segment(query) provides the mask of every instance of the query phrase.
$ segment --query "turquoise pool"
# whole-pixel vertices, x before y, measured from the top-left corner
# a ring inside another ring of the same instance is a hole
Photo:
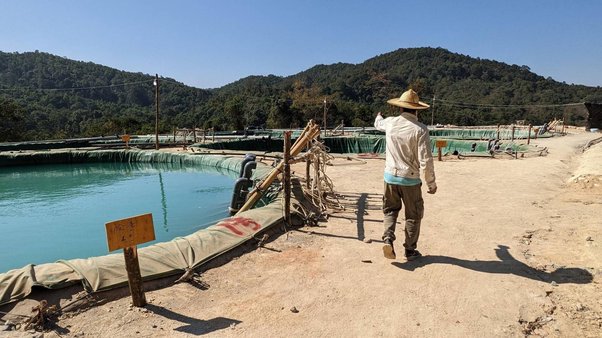
[[[215,168],[205,167],[197,168],[171,164],[131,163],[93,163],[6,167],[0,168],[0,273],[32,263],[37,264],[52,262],[61,259],[83,258],[108,254],[105,230],[105,222],[151,212],[153,216],[156,241],[144,245],[165,241],[194,232],[228,216],[228,207],[237,173],[228,172],[220,173]]]

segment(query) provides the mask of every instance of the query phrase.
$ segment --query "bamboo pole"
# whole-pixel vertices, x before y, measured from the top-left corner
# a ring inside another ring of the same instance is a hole
[[[531,136],[532,125],[530,123],[528,131],[528,138],[527,142],[528,146],[530,144]]]

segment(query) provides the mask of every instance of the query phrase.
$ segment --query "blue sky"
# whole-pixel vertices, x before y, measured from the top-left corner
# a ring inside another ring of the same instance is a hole
[[[201,88],[218,87],[250,75],[292,75],[318,64],[329,64],[339,62],[360,63],[369,58],[401,48],[420,47],[441,47],[457,53],[509,63],[528,66],[536,73],[559,81],[596,86],[602,86],[602,1],[595,0],[447,1],[385,0],[381,1],[275,0],[151,1],[99,0],[0,0],[0,50],[6,52],[43,51],[77,60],[89,61],[128,71],[158,74]]]

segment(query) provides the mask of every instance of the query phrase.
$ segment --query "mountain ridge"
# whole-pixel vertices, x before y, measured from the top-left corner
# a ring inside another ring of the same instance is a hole
[[[385,102],[412,86],[429,103],[436,97],[435,122],[465,125],[508,123],[518,119],[526,119],[533,123],[542,123],[552,118],[566,116],[566,108],[560,107],[541,109],[509,106],[542,105],[559,105],[576,102],[602,102],[602,88],[582,85],[569,85],[531,72],[528,66],[509,65],[498,61],[471,57],[441,48],[422,47],[418,48],[402,48],[375,56],[357,64],[339,62],[328,65],[316,65],[291,76],[255,75],[242,78],[219,88],[203,89],[188,86],[169,78],[160,78],[161,131],[166,132],[175,127],[214,127],[219,130],[240,129],[250,125],[272,127],[301,127],[311,118],[321,118],[326,99],[329,126],[343,121],[347,126],[366,126],[371,124],[375,111],[390,111]],[[120,70],[86,61],[77,61],[43,52],[9,53],[0,52],[0,119],[11,121],[11,128],[17,131],[3,140],[61,138],[120,133],[146,133],[154,131],[154,76]],[[583,112],[571,111],[569,121],[575,124],[583,123]],[[483,108],[488,105],[507,106],[507,108]]]

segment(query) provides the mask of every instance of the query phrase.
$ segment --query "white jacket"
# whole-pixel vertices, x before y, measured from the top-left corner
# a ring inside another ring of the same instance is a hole
[[[374,125],[377,130],[386,132],[386,160],[385,171],[398,177],[413,178],[420,178],[420,169],[424,169],[425,181],[430,191],[436,188],[434,165],[431,149],[431,145],[428,128],[423,124],[419,122],[416,115],[408,113],[403,113],[399,116],[384,118],[378,114],[375,120]]]

